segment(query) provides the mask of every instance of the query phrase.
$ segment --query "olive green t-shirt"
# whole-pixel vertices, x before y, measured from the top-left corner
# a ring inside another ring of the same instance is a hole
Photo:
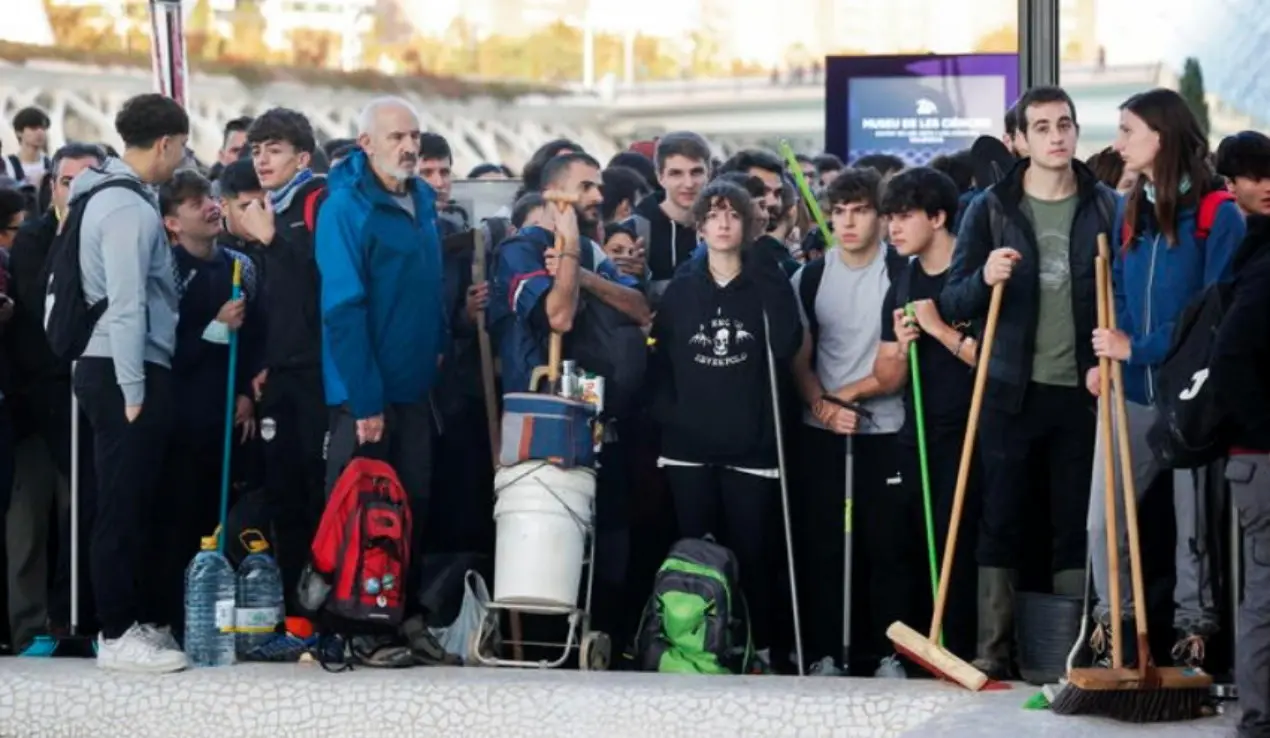
[[[1025,196],[1024,210],[1034,229],[1039,252],[1039,307],[1031,377],[1032,381],[1040,384],[1077,387],[1080,381],[1076,357],[1076,335],[1073,312],[1070,258],[1070,237],[1078,198],[1074,195],[1061,200],[1047,201]]]

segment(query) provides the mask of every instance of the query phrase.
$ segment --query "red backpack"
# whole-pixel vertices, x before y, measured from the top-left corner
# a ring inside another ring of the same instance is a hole
[[[1195,238],[1201,243],[1207,239],[1215,222],[1217,214],[1222,204],[1234,201],[1234,196],[1229,191],[1222,189],[1217,189],[1209,192],[1203,196],[1200,202],[1196,219]],[[1127,248],[1135,236],[1133,224],[1126,221],[1122,223],[1121,240],[1121,248]]]
[[[390,628],[401,624],[406,603],[406,590],[412,535],[412,518],[407,496],[393,468],[383,461],[358,457],[351,461],[340,476],[328,500],[311,547],[312,568],[327,579],[331,587],[323,608],[352,629],[363,626]]]

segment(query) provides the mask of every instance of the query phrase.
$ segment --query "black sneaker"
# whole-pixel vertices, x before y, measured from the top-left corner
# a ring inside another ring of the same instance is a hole
[[[1113,642],[1113,625],[1109,623],[1095,623],[1095,629],[1090,638],[1089,645],[1093,653],[1095,666],[1101,668],[1111,668],[1113,664],[1112,646]],[[1137,659],[1137,648],[1136,633],[1131,620],[1125,620],[1122,624],[1124,630],[1122,634],[1123,666],[1127,668],[1135,666]]]

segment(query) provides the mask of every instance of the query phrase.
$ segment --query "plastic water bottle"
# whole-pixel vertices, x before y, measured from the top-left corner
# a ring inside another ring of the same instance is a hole
[[[237,607],[235,613],[235,629],[237,633],[237,654],[241,660],[258,647],[272,639],[278,624],[283,619],[283,589],[282,576],[277,564],[269,552],[268,543],[263,540],[252,540],[249,545],[250,553],[240,564],[237,577]]]
[[[197,667],[232,665],[235,660],[234,612],[235,608],[235,576],[231,563],[218,551],[217,536],[202,538],[201,550],[187,567],[185,578],[185,652],[191,665]]]

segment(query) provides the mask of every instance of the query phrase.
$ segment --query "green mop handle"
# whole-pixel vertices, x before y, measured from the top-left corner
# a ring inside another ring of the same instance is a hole
[[[221,477],[218,543],[218,552],[223,555],[226,547],[226,530],[229,502],[233,429],[236,406],[236,372],[238,360],[239,336],[237,330],[232,330],[229,339],[228,375],[226,395],[225,428],[224,432]],[[242,262],[234,258],[232,286],[232,299],[237,300],[242,298]]]
[[[789,169],[795,180],[796,184],[809,211],[816,223],[824,239],[826,246],[826,250],[831,250],[836,245],[818,201],[814,196],[797,160],[795,153],[787,140],[782,140],[780,147],[782,155],[786,160]]]
[[[907,353],[910,367],[910,377],[913,393],[913,401],[923,498],[923,503],[932,593],[933,598],[938,597],[939,577],[929,469],[918,353],[918,347],[915,342],[909,344]],[[905,314],[911,320],[915,319],[915,311],[913,303],[905,305]],[[942,645],[943,635],[941,630],[940,637]]]

